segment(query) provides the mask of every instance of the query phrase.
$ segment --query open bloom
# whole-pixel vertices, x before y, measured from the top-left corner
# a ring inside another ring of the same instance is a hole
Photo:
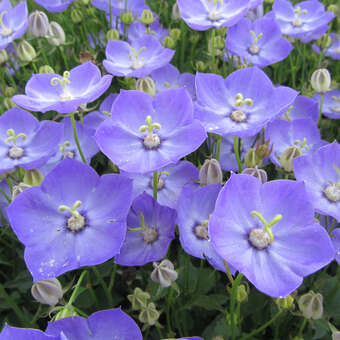
[[[223,135],[229,134],[243,138],[253,136],[258,132],[270,121],[280,114],[282,109],[289,106],[297,96],[297,92],[287,87],[282,86],[275,88],[270,80],[263,71],[256,67],[251,67],[235,71],[225,79],[218,75],[197,73],[196,78],[197,103],[195,107],[195,117],[200,120],[208,132],[212,132]]]
[[[39,111],[44,113],[53,110],[62,113],[70,113],[76,111],[79,106],[94,101],[104,93],[111,84],[112,76],[106,75],[102,77],[99,68],[90,62],[74,67],[70,72],[66,70],[62,76],[55,74],[37,74],[33,75],[26,85],[25,89],[26,95],[15,95],[12,99],[16,104],[26,109],[33,111]]]
[[[304,277],[313,273],[326,265],[334,259],[334,249],[327,233],[324,228],[314,222],[314,211],[302,182],[279,180],[263,183],[252,176],[243,174],[237,175],[233,174],[222,190],[218,197],[215,208],[209,223],[211,242],[218,254],[252,282],[258,290],[272,297],[286,297],[301,285]]]
[[[0,50],[5,48],[14,40],[21,37],[25,32],[27,28],[28,19],[27,17],[28,13],[26,1],[22,1],[13,8],[9,0],[2,0],[0,3]]]
[[[280,61],[286,58],[294,47],[285,39],[281,35],[280,28],[274,19],[266,18],[262,18],[258,19],[253,22],[246,18],[244,18],[229,29],[226,41],[226,49],[232,54],[240,57],[248,63],[260,67],[264,67]]]
[[[113,163],[126,172],[139,173],[148,173],[159,169],[169,164],[177,163],[183,157],[196,150],[206,138],[206,134],[201,124],[193,118],[192,102],[187,90],[183,89],[172,89],[159,93],[155,98],[143,92],[137,91],[122,91],[114,103],[112,109],[112,119],[106,119],[98,128],[95,137],[101,151],[110,158]]]
[[[340,119],[340,90],[336,89],[333,90],[328,92],[327,92],[323,95],[323,99],[322,112],[326,117],[333,119]],[[315,94],[313,98],[320,104],[320,94]]]
[[[176,0],[182,17],[189,27],[195,30],[206,30],[213,27],[231,26],[237,23],[247,12],[249,8],[249,0]]]
[[[61,12],[65,11],[72,2],[76,0],[52,0],[54,1],[46,0],[35,0],[35,2],[45,8],[47,11],[52,12]]]
[[[91,167],[70,158],[66,158],[53,169],[44,179],[40,187],[34,187],[24,190],[11,204],[7,210],[11,226],[19,239],[25,246],[25,261],[35,281],[56,277],[68,271],[87,265],[95,265],[103,262],[111,258],[118,253],[125,237],[126,231],[126,218],[132,199],[132,185],[131,180],[119,175],[110,174],[99,177]]]
[[[137,39],[139,39],[148,34],[150,34],[160,41],[161,42],[163,41],[164,37],[168,35],[168,30],[163,28],[161,24],[160,24],[158,20],[156,20],[156,21],[147,27],[145,25],[138,21],[134,22],[130,25],[129,24],[128,34],[128,38],[129,42],[131,42]],[[121,33],[123,36],[123,29]]]
[[[125,10],[129,12],[132,12],[132,14],[137,16],[141,14],[144,9],[146,8],[145,1],[146,0],[92,0],[91,4],[101,10],[103,10],[107,13],[111,12],[110,11],[110,4],[111,2],[111,6],[112,14],[119,17]]]
[[[106,48],[106,58],[103,62],[105,69],[110,73],[117,76],[135,77],[139,78],[148,76],[152,71],[161,67],[169,63],[174,54],[173,50],[163,47],[157,39],[151,35],[146,35],[141,38],[132,41],[131,44],[121,40],[109,41]]]
[[[34,169],[38,168],[47,162],[54,154],[57,151],[58,145],[62,137],[63,131],[62,125],[56,122],[46,121],[39,122],[33,115],[15,106],[0,116],[0,173],[9,170],[19,167],[26,169]]]

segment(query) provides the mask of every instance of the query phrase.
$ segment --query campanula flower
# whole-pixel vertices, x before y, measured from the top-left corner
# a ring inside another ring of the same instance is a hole
[[[335,33],[330,33],[329,35],[330,41],[327,47],[325,48],[324,55],[337,60],[340,60],[340,35]],[[320,48],[318,45],[314,44],[313,43],[312,47],[315,52],[319,54],[321,53]]]
[[[46,9],[47,11],[52,12],[62,12],[66,10],[71,3],[75,1],[76,0],[52,0],[54,1],[46,0],[34,0],[35,2]]]
[[[132,14],[136,16],[140,15],[145,8],[146,8],[145,1],[146,0],[111,0],[111,3],[112,15],[116,16],[120,16],[122,12],[132,12]],[[110,0],[92,0],[91,4],[101,10],[104,10],[107,14],[108,12],[109,14],[110,10],[109,3],[110,5]]]
[[[327,117],[333,119],[340,119],[340,90],[336,89],[324,93],[323,98],[322,113]],[[317,101],[320,106],[320,94],[315,94],[313,98]]]

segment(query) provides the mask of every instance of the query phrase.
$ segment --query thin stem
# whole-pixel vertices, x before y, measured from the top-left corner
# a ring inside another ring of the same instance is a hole
[[[87,274],[87,270],[84,270],[81,274],[75,287],[69,300],[67,304],[70,305],[72,305],[76,298],[78,294],[78,292],[80,288],[82,281]]]
[[[106,283],[101,276],[98,270],[94,265],[92,268],[93,270],[104,290],[106,297],[108,301],[109,306],[112,307],[113,303],[112,298],[112,296],[110,292]]]
[[[221,146],[222,136],[219,136],[218,139],[217,144],[216,159],[217,160],[219,161],[220,157]]]
[[[9,196],[0,188],[0,192],[8,202],[9,203],[11,203],[11,200]]]
[[[186,25],[185,23],[182,19],[181,24],[181,28],[180,26],[181,32],[181,40],[180,57],[180,63],[181,71],[184,72],[185,57],[186,43],[186,32],[187,34]]]
[[[109,29],[112,29],[112,10],[111,1],[113,0],[109,0],[109,13],[110,25]]]
[[[303,331],[307,323],[307,319],[305,317],[299,329],[298,333],[299,337],[302,337]]]
[[[63,46],[59,46],[59,50],[63,60],[65,68],[68,70],[69,69],[68,64],[68,62],[64,52],[64,48]]]
[[[158,171],[155,171],[153,174],[153,196],[154,200],[158,201],[157,200],[158,186]]]
[[[323,100],[323,96],[324,96],[321,92],[320,95],[320,101],[319,112],[319,116],[317,125],[320,127],[320,125],[322,118],[322,114]]]
[[[118,264],[114,263],[112,273],[111,272],[110,280],[108,288],[109,292],[111,292],[113,288],[115,280],[115,277],[117,269],[117,265]]]
[[[212,72],[215,73],[215,30],[216,29],[212,28],[211,35],[211,40],[210,38],[211,44],[211,58],[212,68]]]
[[[234,150],[235,156],[238,166],[238,172],[241,173],[242,171],[242,164],[240,159],[239,148],[239,138],[235,136],[233,137],[234,145]]]
[[[71,118],[72,124],[74,137],[79,153],[84,164],[87,164],[86,160],[81,148],[78,137],[77,132],[75,118],[75,113],[73,113],[71,114]]]
[[[237,293],[237,289],[240,283],[242,278],[243,278],[243,274],[239,273],[238,274],[233,284],[232,289],[230,304],[230,308],[231,328],[231,339],[234,340],[236,339],[235,318],[235,305]]]

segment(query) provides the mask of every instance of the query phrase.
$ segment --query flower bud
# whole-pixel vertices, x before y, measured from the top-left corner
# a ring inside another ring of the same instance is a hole
[[[72,8],[71,13],[71,18],[73,22],[77,24],[81,22],[83,18],[83,16],[80,10],[76,9],[77,8]]]
[[[128,295],[127,297],[130,302],[131,302],[133,311],[134,310],[139,310],[143,308],[141,307],[146,307],[147,305],[147,303],[150,298],[150,294],[141,290],[140,288],[136,287],[134,290],[133,294]]]
[[[340,340],[340,331],[332,333],[332,340]]]
[[[51,45],[58,46],[65,44],[66,37],[65,39],[65,33],[62,27],[56,22],[52,21],[49,26],[48,33],[48,41]]]
[[[26,184],[30,186],[39,186],[41,183],[44,177],[40,171],[35,169],[33,170],[25,170],[23,181]]]
[[[323,312],[323,296],[319,293],[315,293],[312,291],[308,292],[308,293],[301,296],[298,301],[298,305],[300,310],[305,318],[310,319],[316,320],[322,318]]]
[[[248,300],[248,294],[246,286],[242,284],[241,284],[237,287],[236,298],[237,302],[242,303]]]
[[[22,192],[28,188],[32,187],[31,186],[24,183],[20,183],[17,185],[13,186],[12,197],[12,201]]]
[[[255,168],[247,168],[242,171],[242,174],[247,174],[257,178],[261,180],[262,184],[263,183],[267,182],[267,174],[265,170],[261,169],[259,169],[256,165]]]
[[[337,15],[340,15],[340,6],[335,4],[331,4],[327,7],[327,11],[329,11]]]
[[[11,98],[15,93],[15,89],[12,87],[9,86],[5,88],[4,93],[5,96]]]
[[[154,23],[155,21],[155,19],[151,10],[145,9],[142,13],[140,19],[141,23],[143,23],[145,25],[150,25]]]
[[[316,43],[321,49],[325,49],[329,47],[332,42],[332,41],[331,37],[327,34],[324,34],[323,36],[316,41]]]
[[[121,13],[121,20],[124,24],[129,25],[134,22],[133,16],[131,12],[124,12],[126,13]]]
[[[175,21],[177,21],[181,19],[181,17],[177,2],[175,2],[172,8],[172,19]]]
[[[32,45],[28,42],[26,40],[22,40],[18,45],[17,52],[19,59],[24,62],[31,62],[32,60],[36,58],[36,52]]]
[[[69,317],[76,316],[78,315],[72,306],[66,305],[65,307],[58,312],[55,316],[53,321],[61,320],[61,319]]]
[[[256,166],[260,166],[262,163],[262,159],[258,156],[256,151],[254,148],[250,148],[247,152],[244,158],[244,163],[246,167],[251,168],[255,168]]]
[[[151,277],[152,281],[160,283],[161,286],[166,287],[167,287],[171,286],[172,282],[176,281],[178,276],[178,273],[174,270],[174,266],[172,262],[166,259],[159,263],[153,262],[154,269],[152,273],[151,272]]]
[[[175,40],[169,36],[165,36],[167,37],[164,37],[163,46],[167,48],[173,49],[175,48],[176,44]]]
[[[119,40],[120,36],[118,30],[114,29],[111,29],[106,33],[106,37],[108,41],[110,41]]]
[[[151,96],[155,96],[156,90],[155,84],[152,78],[148,77],[146,78],[139,78],[136,82],[136,90],[137,90],[150,94]]]
[[[220,183],[222,182],[223,176],[220,164],[217,159],[206,159],[200,170],[199,174],[200,184],[201,186]]]
[[[55,73],[54,69],[51,66],[47,65],[43,65],[45,66],[41,66],[39,69],[39,73]]]
[[[6,110],[8,110],[16,106],[16,105],[11,99],[6,97],[3,101],[3,104]]]
[[[170,32],[170,37],[175,41],[179,40],[181,35],[181,31],[179,29],[175,28],[173,29],[171,29]]]
[[[197,61],[195,65],[196,67],[196,71],[201,72],[205,72],[206,68],[206,64],[202,61]]]
[[[7,53],[6,49],[2,49],[1,51],[0,49],[0,65],[1,65],[7,62],[9,59],[8,53]]]
[[[301,149],[295,146],[291,146],[282,153],[279,159],[279,161],[283,169],[287,172],[292,172],[293,170],[293,159],[297,157],[302,155]]]
[[[311,84],[315,92],[323,94],[330,90],[331,82],[331,76],[328,70],[324,68],[320,68],[313,72],[311,79]]]
[[[59,281],[55,278],[50,278],[52,279],[43,280],[35,282],[34,283],[31,289],[31,293],[35,300],[43,304],[46,304],[51,306],[55,306],[63,296],[62,286],[61,285]]]
[[[156,308],[155,304],[151,302],[146,306],[142,307],[141,311],[138,317],[141,322],[147,324],[151,326],[155,324],[158,319],[160,315],[160,312],[157,311]]]
[[[294,307],[294,295],[292,294],[284,298],[278,298],[274,299],[274,300],[278,307],[282,310],[292,310]]]
[[[47,16],[44,12],[40,11],[34,11],[29,15],[28,20],[28,30],[32,35],[34,37],[44,37],[47,35],[48,31],[49,24],[49,20]]]

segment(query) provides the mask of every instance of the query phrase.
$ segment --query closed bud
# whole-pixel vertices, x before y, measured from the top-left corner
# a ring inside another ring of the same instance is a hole
[[[139,78],[136,82],[136,90],[137,90],[150,94],[151,96],[155,96],[156,90],[155,84],[152,78],[148,77],[146,78]]]
[[[107,31],[106,36],[107,40],[110,41],[119,40],[120,36],[118,30],[115,29],[111,29]]]
[[[170,37],[175,41],[179,40],[181,35],[181,33],[180,29],[174,28],[175,29],[171,29],[170,32]]]
[[[248,297],[247,287],[244,285],[242,284],[237,287],[237,289],[236,298],[237,302],[242,303],[246,301],[247,301]]]
[[[131,12],[126,12],[121,14],[121,20],[124,24],[129,25],[134,22],[133,16]]]
[[[13,87],[9,87],[9,86],[5,88],[4,93],[5,96],[11,98],[15,93],[15,89]]]
[[[16,105],[11,99],[6,97],[5,99],[4,97],[3,104],[6,110],[8,110],[16,106]]]
[[[292,310],[294,307],[294,295],[292,294],[284,298],[278,298],[274,299],[275,302],[279,308],[279,309],[284,310]]]
[[[196,67],[196,71],[201,72],[205,72],[206,68],[206,64],[202,61],[197,61],[195,65]]]
[[[247,168],[242,171],[242,174],[247,174],[257,178],[263,183],[267,182],[267,174],[265,170],[261,169],[259,169],[256,165],[255,168]]]
[[[262,160],[258,155],[255,149],[254,148],[250,148],[247,152],[244,158],[244,163],[246,167],[251,168],[256,168],[254,167],[259,166],[262,164]]]
[[[13,186],[12,197],[12,201],[22,192],[27,189],[31,187],[31,186],[24,183],[20,183],[17,185]]]
[[[131,302],[133,311],[134,310],[139,310],[143,308],[141,307],[146,307],[147,305],[147,303],[150,298],[150,294],[141,290],[140,288],[136,287],[134,290],[133,294],[128,295],[127,297],[130,302]]]
[[[339,331],[337,332],[332,333],[332,340],[340,340],[340,332]]]
[[[0,49],[0,65],[1,65],[7,62],[9,59],[8,53],[7,53],[6,49],[2,49],[1,51]]]
[[[31,170],[25,170],[23,181],[26,184],[32,186],[39,186],[41,183],[44,177],[40,171],[35,169]]]
[[[311,85],[315,92],[323,94],[330,90],[331,82],[331,76],[328,70],[324,68],[322,68],[313,72],[311,79]]]
[[[48,65],[44,65],[39,68],[39,73],[51,73],[51,74],[55,73],[54,69],[50,66]]]
[[[150,303],[146,306],[142,307],[141,311],[138,317],[141,322],[147,324],[151,326],[155,324],[158,319],[160,315],[160,312],[158,312],[154,303]]]
[[[329,47],[332,42],[332,41],[331,37],[327,34],[324,34],[323,36],[316,41],[316,43],[321,49],[325,49]]]
[[[141,23],[143,23],[145,25],[150,25],[154,23],[155,21],[155,19],[151,10],[145,9],[142,13],[140,19]]]
[[[223,37],[219,35],[215,37],[215,48],[220,49],[220,50],[224,49],[225,45],[225,38],[223,38]]]
[[[206,159],[200,170],[199,174],[200,184],[201,186],[220,183],[222,182],[223,176],[220,164],[217,159]]]
[[[61,285],[59,281],[55,278],[50,278],[52,279],[43,280],[35,282],[34,283],[31,289],[31,293],[35,300],[43,304],[46,304],[51,306],[55,306],[63,296],[62,286]]]
[[[181,19],[181,17],[177,2],[175,2],[172,8],[172,19],[175,21],[177,21]]]
[[[319,293],[315,293],[311,291],[306,294],[303,295],[299,298],[298,303],[299,308],[303,315],[306,319],[311,319],[316,320],[322,318],[323,312],[323,296]]]
[[[160,285],[164,287],[168,287],[171,286],[172,282],[176,281],[178,276],[178,273],[174,270],[174,266],[172,262],[166,259],[159,263],[153,262],[153,265],[154,269],[151,274],[151,277],[152,281],[160,283]]]
[[[335,4],[331,4],[327,7],[327,11],[329,11],[337,15],[340,15],[340,6]]]
[[[279,159],[279,161],[283,169],[287,172],[292,172],[293,170],[293,159],[297,157],[302,155],[302,153],[301,149],[295,146],[291,146],[282,153]]]
[[[47,16],[44,12],[40,11],[34,11],[29,15],[28,20],[28,31],[35,37],[44,37],[47,35],[48,31],[49,24],[49,20]]]
[[[77,8],[72,8],[71,13],[71,18],[74,23],[76,23],[76,24],[81,22],[83,18],[83,16],[80,10],[76,9]]]
[[[50,23],[48,31],[48,39],[47,39],[50,44],[56,46],[64,45],[66,40],[65,33],[62,27],[58,23],[53,21],[53,22]]]
[[[170,36],[166,36],[165,38],[164,36],[163,46],[167,48],[174,49],[176,45],[176,41],[172,38]]]
[[[34,59],[36,58],[36,52],[32,45],[28,42],[26,40],[22,40],[18,45],[17,49],[17,53],[19,58],[22,62],[30,62]]]
[[[67,305],[63,308],[55,315],[54,320],[55,321],[61,320],[61,319],[69,317],[76,316],[78,315],[72,306]]]

